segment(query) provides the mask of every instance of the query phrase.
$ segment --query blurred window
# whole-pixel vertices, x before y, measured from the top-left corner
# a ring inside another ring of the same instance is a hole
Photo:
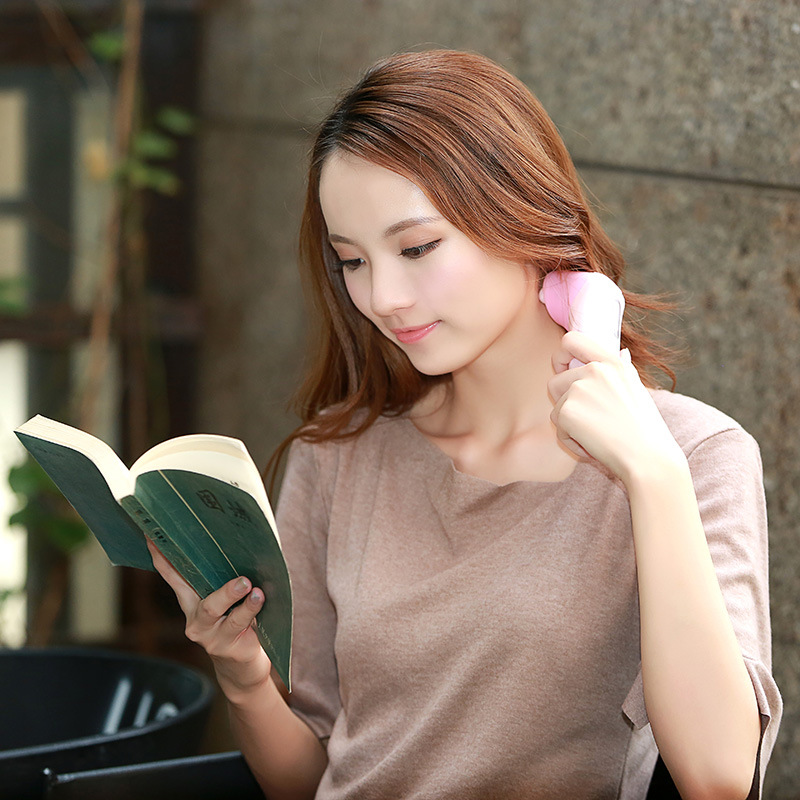
[[[53,324],[53,319],[66,319],[70,306],[69,289],[73,259],[72,236],[73,90],[50,65],[4,65],[0,65],[0,312],[0,380],[0,486],[2,571],[0,575],[0,639],[18,645],[29,625],[25,597],[20,590],[42,594],[49,579],[48,542],[26,541],[25,531],[8,526],[8,517],[19,505],[6,480],[10,469],[24,460],[24,451],[13,436],[13,428],[27,418],[30,410],[65,419],[71,391],[71,340]]]
[[[38,603],[52,588],[52,566],[59,556],[45,538],[10,529],[6,521],[18,504],[7,483],[8,470],[25,457],[11,430],[35,412],[76,424],[78,399],[85,372],[90,317],[96,284],[105,264],[112,170],[109,141],[114,108],[114,84],[96,64],[84,70],[84,45],[95,32],[119,30],[119,0],[96,0],[90,4],[13,4],[0,10],[0,643],[20,644],[35,615],[19,593],[8,599],[8,591],[23,588]],[[113,352],[96,408],[94,432],[106,439],[128,463],[158,440],[192,431],[198,313],[194,301],[193,194],[193,140],[185,135],[175,158],[166,165],[180,179],[181,191],[174,196],[143,194],[141,239],[146,240],[142,296],[135,311],[149,315],[145,333],[131,326],[131,307],[124,289],[119,289]],[[69,560],[68,593],[61,600],[50,641],[121,639],[151,650],[159,625],[162,587],[147,574],[113,569],[94,543]],[[197,30],[194,0],[147,0],[141,51],[140,83],[144,91],[143,113],[168,105],[195,111]],[[171,376],[155,397],[147,393],[154,374]]]
[[[21,592],[25,582],[25,537],[22,528],[8,526],[8,519],[15,509],[15,499],[5,479],[12,466],[22,460],[22,449],[11,430],[25,419],[27,386],[26,347],[20,342],[0,341],[0,644],[20,645],[24,639],[25,623],[24,597]],[[24,250],[25,226],[22,211],[24,184],[26,98],[23,90],[3,88],[0,92],[0,294],[2,306],[9,309],[21,299],[24,270]]]

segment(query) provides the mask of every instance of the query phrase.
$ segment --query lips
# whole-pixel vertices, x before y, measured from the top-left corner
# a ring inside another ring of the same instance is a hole
[[[438,326],[440,319],[434,322],[423,326],[404,328],[391,329],[391,333],[395,336],[400,343],[407,344],[418,342],[424,338]]]

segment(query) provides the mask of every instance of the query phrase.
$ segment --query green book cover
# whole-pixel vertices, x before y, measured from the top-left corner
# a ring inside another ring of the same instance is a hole
[[[37,416],[16,430],[18,437],[89,526],[114,565],[154,570],[145,539],[147,535],[202,598],[237,576],[244,576],[263,590],[266,600],[255,621],[258,638],[283,682],[290,688],[292,617],[291,584],[272,513],[258,473],[241,441],[219,436],[180,437],[153,448],[128,470],[105,443],[87,433]]]
[[[146,508],[158,508],[158,522],[164,533],[194,566],[212,590],[239,576],[244,576],[264,591],[265,605],[256,618],[256,630],[262,645],[285,683],[289,687],[289,655],[291,647],[292,600],[289,576],[279,544],[269,523],[255,499],[240,488],[208,476],[187,471],[166,469],[137,476],[135,495]],[[201,596],[209,593],[205,584],[195,585],[190,575],[183,575]]]
[[[155,570],[142,531],[115,499],[106,480],[94,462],[85,454],[66,446],[19,431],[15,434],[38,462],[82,518],[103,547],[113,565]]]

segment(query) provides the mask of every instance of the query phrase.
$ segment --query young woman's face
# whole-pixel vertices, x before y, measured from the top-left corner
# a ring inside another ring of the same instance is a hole
[[[377,326],[378,330],[403,350],[419,372],[432,375],[450,373],[468,366],[526,325],[524,321],[537,301],[537,282],[533,272],[516,263],[491,257],[445,219],[417,186],[401,175],[349,155],[333,154],[323,166],[320,184],[320,200],[331,243],[339,258],[347,289],[357,309]]]

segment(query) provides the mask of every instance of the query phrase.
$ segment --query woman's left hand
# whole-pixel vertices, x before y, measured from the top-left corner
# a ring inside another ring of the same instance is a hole
[[[653,460],[683,458],[682,454],[659,412],[648,389],[643,385],[636,369],[624,355],[610,352],[585,334],[574,331],[565,333],[559,350],[552,358],[556,374],[547,385],[555,406],[550,416],[565,447],[583,458],[588,454],[607,466],[625,483],[634,469]],[[583,365],[569,369],[570,361],[576,357]]]

